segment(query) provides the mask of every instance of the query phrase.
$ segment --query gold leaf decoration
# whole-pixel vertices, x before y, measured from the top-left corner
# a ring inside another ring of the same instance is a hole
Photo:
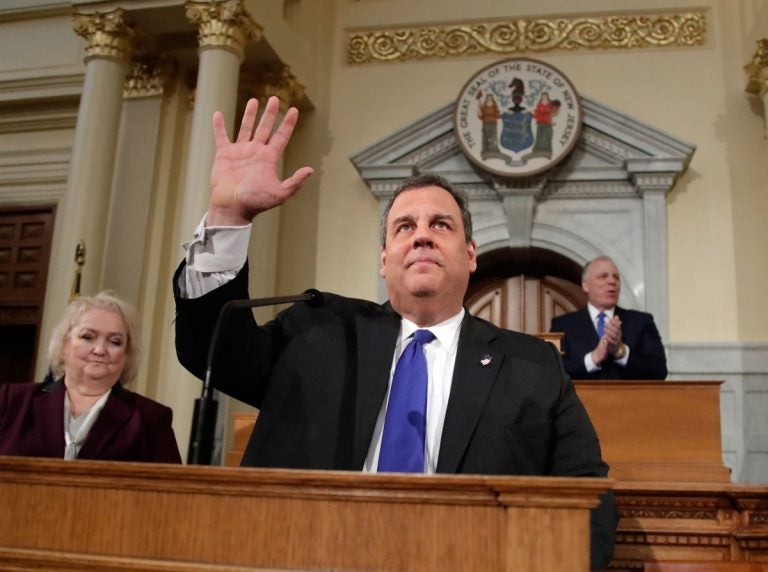
[[[530,19],[502,20],[479,23],[420,26],[374,30],[352,30],[347,33],[347,62],[353,64],[400,61],[430,58],[442,58],[486,54],[507,54],[561,50],[632,49],[638,48],[696,46],[705,45],[707,29],[707,20],[705,11],[640,15],[619,15],[595,17],[565,17],[550,19]]]

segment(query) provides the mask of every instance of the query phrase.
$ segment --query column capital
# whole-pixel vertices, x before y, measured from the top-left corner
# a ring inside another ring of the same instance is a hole
[[[748,75],[748,82],[746,90],[749,93],[761,96],[768,91],[768,38],[757,39],[757,48],[750,62],[743,67]]]
[[[133,48],[134,31],[126,21],[126,12],[121,7],[107,12],[74,12],[73,17],[73,28],[76,33],[87,40],[85,62],[97,58],[112,59],[126,65],[130,60]]]
[[[198,41],[201,49],[210,48],[225,48],[236,53],[238,57],[242,60],[244,56],[245,45],[250,41],[256,42],[261,39],[262,27],[257,24],[243,6],[242,0],[186,0],[185,7],[187,18],[198,26]]]
[[[174,61],[165,55],[157,56],[148,56],[133,59],[129,65],[123,91],[124,99],[135,99],[146,97],[161,96],[165,92],[174,69]]]
[[[248,66],[241,72],[240,93],[246,97],[257,97],[263,105],[270,96],[277,96],[281,104],[281,109],[285,110],[292,106],[298,106],[305,100],[305,86],[299,83],[287,65],[281,63]]]

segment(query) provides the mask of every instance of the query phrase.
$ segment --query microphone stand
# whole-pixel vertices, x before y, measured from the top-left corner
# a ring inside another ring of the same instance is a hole
[[[188,448],[187,463],[191,465],[211,465],[217,415],[218,403],[214,398],[214,390],[211,382],[213,365],[221,329],[232,311],[241,309],[299,302],[306,302],[311,306],[318,306],[322,300],[322,294],[314,289],[310,289],[299,295],[282,296],[258,299],[231,300],[222,306],[216,321],[208,350],[207,363],[201,397],[195,400],[190,443]]]

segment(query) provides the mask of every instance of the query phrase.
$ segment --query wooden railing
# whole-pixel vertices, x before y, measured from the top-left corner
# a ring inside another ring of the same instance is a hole
[[[274,470],[18,458],[0,458],[0,569],[27,570],[228,570],[369,570],[587,572],[589,564],[589,510],[612,484],[609,480],[579,478],[383,475],[346,472]]]

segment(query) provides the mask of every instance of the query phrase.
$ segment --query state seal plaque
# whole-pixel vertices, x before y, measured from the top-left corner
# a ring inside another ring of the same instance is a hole
[[[569,79],[555,68],[543,62],[527,58],[509,58],[494,63],[482,69],[467,81],[457,99],[454,118],[456,136],[466,156],[482,169],[505,177],[522,177],[544,172],[562,160],[572,149],[580,134],[583,113],[578,94]]]

